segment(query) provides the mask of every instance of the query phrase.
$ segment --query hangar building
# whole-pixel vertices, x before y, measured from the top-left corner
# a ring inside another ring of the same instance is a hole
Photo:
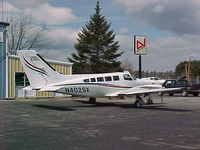
[[[26,91],[22,89],[30,84],[29,83],[18,57],[18,56],[13,55],[9,55],[7,51],[7,38],[6,29],[9,24],[4,22],[0,22],[0,99],[8,99],[20,97],[48,97],[63,96],[63,94],[57,94],[50,92],[29,91]],[[46,60],[54,69],[61,73],[66,75],[68,74],[72,74],[72,63],[56,61],[52,60]]]

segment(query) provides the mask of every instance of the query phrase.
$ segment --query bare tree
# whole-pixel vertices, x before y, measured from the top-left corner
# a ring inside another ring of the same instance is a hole
[[[45,25],[41,26],[34,25],[32,15],[23,13],[19,16],[14,18],[12,17],[9,18],[10,25],[8,29],[8,51],[12,54],[16,54],[16,51],[22,49],[31,49],[37,47],[42,46],[45,44],[46,44],[43,39],[44,38],[46,33],[47,33],[47,29]]]

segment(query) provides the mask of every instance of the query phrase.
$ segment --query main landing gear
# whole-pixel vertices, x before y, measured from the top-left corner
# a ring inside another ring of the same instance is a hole
[[[136,108],[141,108],[143,104],[144,105],[145,104],[144,100],[140,97],[142,96],[136,95],[136,100],[134,104]],[[147,104],[153,104],[153,101],[151,97],[149,95],[148,97],[146,105]]]
[[[141,108],[144,103],[145,105],[145,103],[142,98],[138,95],[136,95],[136,100],[134,104],[136,108]]]
[[[91,104],[95,104],[96,102],[96,98],[94,97],[90,97],[89,100],[90,105]]]

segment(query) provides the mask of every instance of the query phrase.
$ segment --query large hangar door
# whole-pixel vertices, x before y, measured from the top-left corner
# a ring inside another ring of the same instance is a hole
[[[16,97],[32,97],[36,96],[36,91],[27,91],[23,90],[23,88],[30,85],[30,84],[27,78],[25,73],[21,72],[16,72],[15,75],[15,89]]]

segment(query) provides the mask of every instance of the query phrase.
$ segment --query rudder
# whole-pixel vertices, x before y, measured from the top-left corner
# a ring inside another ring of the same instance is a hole
[[[17,53],[20,59],[22,65],[30,83],[32,88],[35,89],[39,89],[47,85],[52,83],[59,82],[59,80],[61,76],[61,74],[54,70],[35,50],[18,50]]]

